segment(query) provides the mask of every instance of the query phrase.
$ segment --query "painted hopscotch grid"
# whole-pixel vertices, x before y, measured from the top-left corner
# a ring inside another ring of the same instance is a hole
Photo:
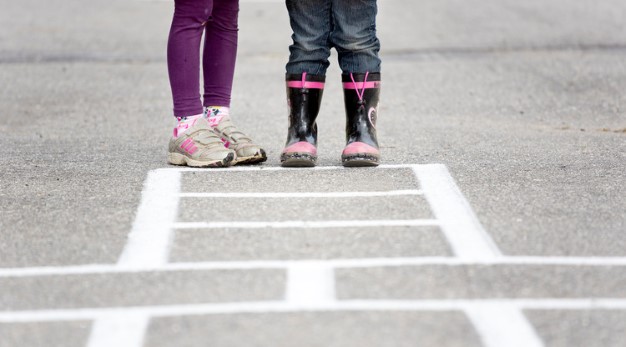
[[[426,300],[336,300],[334,269],[379,266],[427,265],[514,264],[521,265],[626,266],[626,257],[505,257],[482,227],[444,165],[428,165],[382,165],[380,169],[411,169],[420,183],[420,189],[381,192],[273,193],[207,193],[181,192],[181,177],[183,172],[200,171],[209,174],[210,170],[182,169],[161,169],[152,171],[148,174],[135,220],[125,248],[116,264],[0,269],[0,277],[20,277],[35,276],[224,269],[283,269],[287,271],[285,301],[275,301],[134,307],[97,308],[64,310],[0,311],[0,322],[27,322],[93,320],[93,325],[87,347],[113,346],[135,347],[142,346],[150,318],[172,316],[241,313],[293,312],[306,311],[463,311],[474,326],[485,346],[543,346],[542,342],[522,312],[523,310],[546,309],[572,310],[577,309],[626,309],[626,299],[530,299]],[[439,226],[453,251],[453,257],[378,258],[364,259],[297,260],[169,263],[168,257],[175,229],[191,228],[305,228],[356,227],[363,226]],[[176,223],[180,197],[261,198],[312,198],[383,197],[396,195],[424,195],[434,215],[435,219],[352,221],[283,221],[215,223],[205,222]],[[219,171],[298,170],[273,167],[236,167]],[[317,167],[312,170],[344,170],[340,167]]]

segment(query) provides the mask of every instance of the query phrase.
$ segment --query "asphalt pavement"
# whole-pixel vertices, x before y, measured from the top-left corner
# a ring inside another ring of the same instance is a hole
[[[283,1],[241,0],[239,49],[232,103],[233,120],[267,149],[269,160],[258,166],[220,170],[187,170],[166,164],[166,147],[173,123],[165,50],[173,6],[172,1],[104,0],[0,1],[0,339],[0,347],[69,346],[327,346],[624,346],[626,327],[626,1],[505,0],[380,0],[378,31],[382,43],[383,85],[378,129],[384,166],[376,169],[341,169],[340,155],[345,139],[340,73],[333,55],[319,121],[319,170],[280,170],[279,155],[286,137],[287,111],[283,77],[291,34]]]

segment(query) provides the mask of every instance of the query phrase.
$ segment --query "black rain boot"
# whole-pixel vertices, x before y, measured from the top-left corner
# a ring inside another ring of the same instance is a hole
[[[346,134],[347,144],[342,153],[342,164],[347,167],[375,166],[379,165],[380,159],[380,155],[376,132],[376,123],[380,91],[381,77],[380,73],[368,73],[366,74],[352,74],[342,75],[347,122],[346,125]]]
[[[325,76],[311,75],[304,73],[301,75],[292,75],[288,74],[286,78],[288,103],[289,107],[289,121],[288,134],[286,144],[281,156],[281,160],[282,166],[289,167],[314,167],[317,159],[317,131],[316,118],[319,112],[324,85]]]

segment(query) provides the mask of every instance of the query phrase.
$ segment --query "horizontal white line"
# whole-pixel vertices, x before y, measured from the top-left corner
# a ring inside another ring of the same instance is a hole
[[[435,226],[440,225],[438,221],[430,219],[425,219],[421,220],[364,220],[310,221],[293,221],[271,222],[266,221],[250,222],[239,221],[229,222],[180,222],[172,224],[174,229],[193,229],[206,228],[213,229],[217,228],[221,229],[228,228],[242,229],[259,228],[275,228],[279,229],[286,228],[333,228],[356,227],[372,227],[395,226]]]
[[[222,193],[218,192],[200,193],[183,193],[179,194],[180,197],[189,198],[337,198],[360,197],[375,197],[396,196],[419,195],[423,194],[421,190],[396,190],[392,191],[344,192],[267,192],[245,193]]]
[[[183,271],[266,269],[286,269],[291,266],[301,264],[318,265],[335,268],[391,267],[404,266],[427,266],[431,265],[454,266],[493,265],[509,265],[513,266],[530,265],[561,266],[626,266],[626,257],[510,257],[506,256],[490,260],[465,260],[454,257],[426,257],[404,258],[366,258],[344,259],[314,260],[307,259],[299,260],[266,260],[244,261],[226,261],[179,263],[170,263],[158,266],[150,267],[123,266],[112,264],[100,264],[48,267],[0,268],[0,278],[69,275],[105,274],[126,273]]]
[[[406,301],[384,300],[345,300],[329,302],[321,302],[315,305],[296,305],[283,301],[196,304],[187,305],[99,308],[91,308],[56,310],[8,311],[0,312],[0,322],[26,322],[92,320],[118,314],[146,315],[152,317],[162,317],[198,315],[246,313],[290,312],[353,311],[448,311],[478,309],[484,306],[494,307],[499,306],[523,310],[626,310],[626,299],[603,298],[555,299],[548,299],[502,299],[460,300],[428,300]]]
[[[213,174],[221,172],[258,171],[311,171],[346,170],[356,170],[353,168],[346,168],[342,166],[319,166],[307,168],[281,167],[279,166],[237,166],[215,169],[184,167],[172,167],[157,169],[158,170],[169,170],[185,172],[201,172]],[[374,168],[362,168],[357,170],[365,172],[367,170],[396,169],[410,169],[414,167],[418,167],[432,164],[389,164],[387,165],[380,165]]]

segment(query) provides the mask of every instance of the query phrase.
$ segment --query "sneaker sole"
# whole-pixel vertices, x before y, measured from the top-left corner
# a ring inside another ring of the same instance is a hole
[[[256,153],[254,156],[248,157],[239,157],[234,161],[233,165],[239,165],[256,164],[264,162],[267,160],[267,156],[265,151],[261,149],[260,152]]]
[[[280,158],[282,167],[314,167],[316,164],[317,156],[306,153],[283,153]]]
[[[168,163],[175,165],[183,166],[196,167],[223,167],[230,166],[235,159],[235,155],[233,153],[229,153],[226,157],[220,160],[212,161],[200,161],[189,158],[181,154],[177,153],[168,153]]]
[[[380,161],[380,157],[375,155],[367,154],[355,154],[347,156],[342,156],[342,165],[345,167],[374,167],[379,165]]]

